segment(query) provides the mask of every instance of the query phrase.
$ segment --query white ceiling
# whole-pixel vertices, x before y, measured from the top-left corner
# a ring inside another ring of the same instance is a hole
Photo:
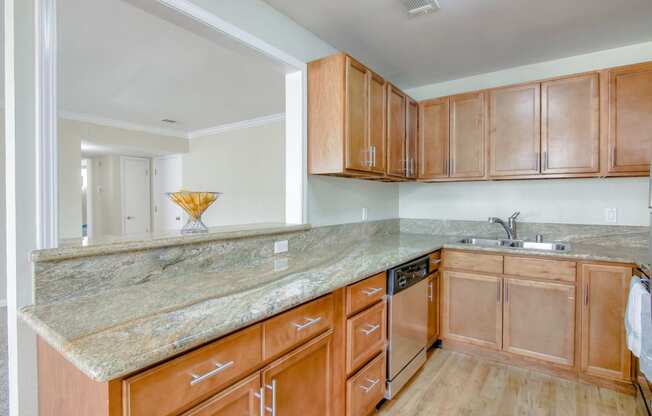
[[[173,129],[183,133],[284,112],[285,91],[284,86],[285,70],[282,65],[254,52],[226,37],[196,23],[172,15],[155,2],[138,0],[58,0],[59,58],[59,111],[155,128]],[[160,122],[165,118],[177,120],[179,124],[171,125]]]
[[[348,52],[402,88],[409,88],[539,62],[652,40],[652,0],[440,0],[441,10],[425,16],[409,19],[401,0],[265,0],[271,5],[337,48]]]

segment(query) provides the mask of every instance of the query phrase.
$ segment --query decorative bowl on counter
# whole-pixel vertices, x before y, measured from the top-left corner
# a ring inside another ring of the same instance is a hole
[[[189,215],[189,219],[181,230],[182,234],[204,233],[208,232],[208,228],[203,222],[201,217],[208,207],[216,201],[221,193],[219,192],[197,192],[182,190],[177,192],[171,192],[167,193],[168,197],[185,211]]]

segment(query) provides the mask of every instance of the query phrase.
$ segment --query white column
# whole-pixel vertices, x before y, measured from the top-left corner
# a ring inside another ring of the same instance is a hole
[[[306,69],[291,73],[286,75],[286,139],[285,148],[286,156],[285,160],[286,168],[286,202],[285,206],[287,223],[303,224],[307,221],[306,217],[307,209],[306,202],[307,176],[307,86]]]
[[[36,35],[35,0],[5,0],[5,82],[6,196],[7,282],[9,395],[11,416],[38,416],[36,373],[36,339],[34,333],[17,317],[17,309],[32,302],[32,266],[28,256],[30,251],[37,247],[37,189],[36,78]]]

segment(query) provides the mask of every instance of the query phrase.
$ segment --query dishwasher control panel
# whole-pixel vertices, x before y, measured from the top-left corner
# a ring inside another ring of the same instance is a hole
[[[388,294],[391,295],[406,289],[424,279],[429,275],[429,257],[424,257],[397,267],[388,271]]]

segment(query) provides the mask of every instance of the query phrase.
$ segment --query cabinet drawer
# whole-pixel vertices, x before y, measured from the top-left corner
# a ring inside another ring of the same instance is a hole
[[[240,378],[262,362],[262,336],[261,325],[257,325],[238,332],[204,347],[125,380],[124,384],[125,400],[125,415],[130,416],[154,416],[175,414],[206,398]]]
[[[524,257],[511,257],[507,256],[504,260],[504,274],[509,275],[529,277],[545,279],[565,281],[574,283],[576,279],[576,263],[572,262],[534,258]]]
[[[372,413],[376,405],[383,399],[385,392],[385,372],[386,354],[383,352],[362,369],[353,377],[347,381],[347,395],[346,399],[347,407],[347,416],[366,416]]]
[[[429,258],[430,262],[430,271],[431,273],[439,269],[439,268],[441,264],[441,253],[440,251],[430,254]]]
[[[299,345],[300,344],[332,327],[333,319],[333,295],[328,295],[288,311],[263,323],[263,358],[266,360]]]
[[[346,300],[347,316],[351,315],[381,300],[385,295],[387,282],[386,273],[384,272],[368,278],[360,282],[354,284],[347,287],[346,292],[347,299]]]
[[[366,363],[372,357],[384,349],[386,340],[386,302],[383,301],[347,320],[347,374],[350,374]]]
[[[457,269],[469,271],[482,272],[498,274],[502,274],[503,270],[503,256],[497,255],[465,252],[445,251],[443,261],[444,266],[448,269]]]

